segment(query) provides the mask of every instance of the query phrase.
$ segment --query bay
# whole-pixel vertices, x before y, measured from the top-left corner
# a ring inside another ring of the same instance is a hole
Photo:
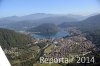
[[[67,31],[61,30],[59,32],[55,33],[36,33],[32,34],[33,39],[34,38],[38,38],[42,39],[47,38],[61,38],[69,35],[69,33]]]

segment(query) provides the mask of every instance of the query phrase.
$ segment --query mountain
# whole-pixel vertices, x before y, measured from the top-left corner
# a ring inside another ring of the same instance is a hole
[[[52,23],[59,24],[63,22],[67,22],[78,21],[77,19],[71,17],[65,16],[59,15],[61,16],[57,15],[59,16],[55,16],[43,18],[41,19],[35,20],[33,21],[41,24],[42,23]]]
[[[86,37],[93,42],[93,43],[98,44],[100,45],[100,14],[96,15],[89,17],[86,19],[81,21],[68,23],[66,22],[63,23],[58,26],[65,28],[70,27],[75,27],[79,28],[82,32],[86,33]]]
[[[32,14],[23,16],[13,16],[0,18],[0,22],[5,21],[9,21],[7,22],[12,21],[17,21],[30,20],[34,20],[47,17],[54,16],[53,14],[49,14],[41,13],[34,13],[36,14]]]
[[[100,14],[98,15],[92,16],[88,18],[87,19],[82,21],[82,22],[78,25],[82,27],[83,25],[84,29],[86,27],[87,29],[87,26],[89,30],[90,29],[96,28],[100,29],[99,25],[100,27]]]
[[[24,30],[22,29],[27,30],[27,28],[32,28],[34,26],[35,27],[43,23],[52,23],[59,24],[63,22],[67,22],[78,21],[82,19],[80,18],[81,16],[83,20],[83,16],[84,17],[86,16],[76,15],[65,15],[53,14],[39,13],[35,13],[37,14],[32,14],[24,16],[19,16],[21,17],[17,16],[14,16],[2,18],[0,18],[0,27],[11,29],[18,30]]]
[[[78,21],[76,19],[64,16],[52,16],[54,17],[49,17],[43,18],[36,20],[28,20],[20,21],[12,23],[10,23],[4,26],[7,28],[18,30],[26,30],[30,28],[35,27],[43,23],[53,23],[58,24],[62,22],[69,21],[69,22],[72,21]]]
[[[65,17],[73,18],[78,20],[79,19],[79,20],[85,18],[86,16],[82,16],[82,15],[72,15],[72,14],[68,14],[68,15],[60,15],[60,14],[35,13],[35,14],[25,15],[25,16],[10,16],[10,17],[3,17],[3,18],[0,18],[0,22],[4,22],[4,21],[9,23],[10,20],[11,22],[13,21],[16,22],[16,21],[24,21],[24,20],[37,20],[37,19],[47,18],[47,17],[58,17],[58,16],[64,16]],[[80,18],[80,19],[79,18]]]
[[[98,15],[92,16],[87,19],[83,21],[81,22],[83,23],[78,24],[79,27],[81,31],[85,32],[86,33],[88,34],[86,35],[88,39],[90,39],[95,45],[96,43],[99,48],[100,46],[100,14]]]
[[[50,14],[42,13],[36,13],[34,14],[27,15],[25,16],[21,16],[20,19],[23,20],[35,20],[44,18],[49,17],[56,16],[54,14]]]
[[[75,21],[77,22],[64,22],[58,25],[58,27],[64,28],[76,26],[76,24],[79,22]]]
[[[41,52],[40,51],[40,47],[36,45],[35,46],[32,42],[33,39],[34,42],[33,38],[32,41],[31,38],[29,36],[15,32],[16,31],[6,29],[0,28],[0,61],[1,60],[2,57],[3,58],[1,51],[1,47],[2,47],[4,52],[5,52],[5,56],[6,55],[8,59],[11,64],[11,66],[32,66],[34,62],[35,63],[36,62]],[[0,62],[1,65],[2,63],[2,61],[1,61]],[[4,66],[7,66],[7,62],[6,65]],[[4,60],[5,60],[5,58],[3,59]],[[5,61],[3,61],[5,62],[7,61]]]
[[[17,19],[20,19],[16,16],[10,16],[12,17],[8,17],[0,18],[0,26],[3,25],[8,24],[13,22],[20,21]]]
[[[100,23],[100,13],[99,15],[91,16],[84,20],[80,21],[67,22],[64,22],[59,25],[61,27],[69,27],[67,26],[71,27],[69,26],[75,26],[83,28],[89,28],[87,29],[91,28],[90,29],[92,28],[99,27]]]
[[[33,32],[48,33],[54,33],[58,31],[58,28],[55,24],[51,23],[44,23],[34,28],[29,29],[28,31]]]
[[[29,36],[15,32],[11,30],[0,28],[0,45],[4,48],[17,47],[23,46],[29,44],[31,42],[31,38]]]
[[[79,15],[69,14],[66,16],[74,18],[80,21],[85,19],[89,17],[84,15]]]
[[[9,24],[10,23],[14,23],[18,22],[23,21],[33,20],[43,18],[50,16],[52,16],[50,14],[40,13],[35,13],[37,14],[33,14],[22,16],[14,16],[8,17],[0,18],[0,25]]]
[[[2,26],[2,28],[6,28],[18,31],[22,30],[23,31],[36,26],[38,24],[34,23],[30,22],[32,21],[21,21],[14,23],[10,23],[4,26]]]

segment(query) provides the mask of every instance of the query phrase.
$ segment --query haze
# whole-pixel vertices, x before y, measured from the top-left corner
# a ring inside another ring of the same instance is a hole
[[[87,15],[91,14],[98,13],[100,12],[99,5],[97,0],[2,0],[2,2],[0,4],[0,18],[4,17],[13,16],[21,16],[37,13],[44,13],[59,14],[74,14],[83,15]]]

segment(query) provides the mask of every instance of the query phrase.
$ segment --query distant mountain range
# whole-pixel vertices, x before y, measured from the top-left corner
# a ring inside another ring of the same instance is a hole
[[[7,22],[12,21],[16,21],[14,22],[19,21],[31,20],[35,20],[49,17],[66,17],[73,18],[79,20],[83,19],[87,16],[77,15],[70,14],[66,15],[54,14],[38,13],[34,13],[36,14],[32,14],[23,16],[13,16],[0,18],[0,22],[5,21],[9,21]],[[80,18],[82,19],[79,19]]]
[[[8,28],[12,29],[16,30],[14,29],[19,30],[26,30],[26,29],[34,27],[39,25],[43,23],[52,23],[59,24],[63,22],[67,22],[78,21],[82,20],[86,18],[86,16],[76,15],[68,14],[70,15],[63,15],[53,14],[39,13],[35,13],[37,14],[33,14],[24,16],[17,17],[19,16],[14,16],[2,18],[0,18],[0,27]]]
[[[86,30],[89,29],[93,29],[94,27],[94,29],[100,26],[100,14],[97,15],[89,17],[86,19],[81,21],[69,22],[64,22],[59,25],[60,27],[64,28],[73,26],[81,28],[85,28],[84,29],[86,28]],[[98,29],[100,29],[99,27]]]

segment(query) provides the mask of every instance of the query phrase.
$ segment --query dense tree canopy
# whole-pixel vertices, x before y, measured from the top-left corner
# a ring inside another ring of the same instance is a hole
[[[31,42],[31,38],[29,36],[15,32],[11,30],[4,29],[0,28],[0,45],[5,48],[14,47],[19,47],[23,45],[28,44]]]

